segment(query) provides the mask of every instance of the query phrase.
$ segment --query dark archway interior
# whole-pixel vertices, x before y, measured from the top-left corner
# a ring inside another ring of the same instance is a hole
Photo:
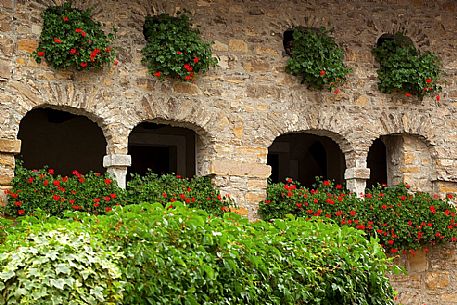
[[[285,53],[290,56],[292,51],[293,33],[294,29],[289,29],[283,32],[283,45]]]
[[[103,157],[105,154],[107,144],[102,131],[100,127],[86,117],[80,115],[76,115],[63,111],[47,108],[38,108],[30,111],[27,114],[21,121],[19,130],[18,137],[22,142],[21,147],[21,157],[24,162],[24,166],[29,169],[36,169],[41,168],[46,165],[54,169],[57,174],[68,175],[75,169],[82,173],[86,173],[90,171],[105,173],[103,165]]]
[[[371,187],[377,185],[378,183],[387,185],[387,150],[386,146],[380,138],[379,138],[374,141],[369,150],[367,161],[367,166],[370,170],[370,177],[367,182],[367,187]]]
[[[132,158],[132,164],[128,171],[130,179],[132,173],[143,175],[150,169],[153,172],[158,174],[173,173],[178,174],[184,177],[191,177],[195,175],[196,163],[195,143],[197,136],[195,132],[189,129],[185,128],[147,122],[143,122],[134,128],[129,136],[128,151]]]
[[[273,183],[282,181],[289,177],[299,182],[303,185],[310,187],[315,183],[315,177],[321,177],[334,180],[338,183],[344,183],[345,158],[339,146],[331,139],[327,137],[303,133],[298,133],[294,134],[288,134],[279,136],[269,148],[268,153],[267,162],[272,168],[272,173],[270,178]]]

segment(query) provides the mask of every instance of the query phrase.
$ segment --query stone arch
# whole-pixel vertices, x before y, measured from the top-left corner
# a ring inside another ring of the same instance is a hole
[[[107,122],[107,118],[115,117],[114,109],[105,110],[103,106],[103,102],[104,98],[97,88],[76,87],[73,82],[62,82],[58,83],[52,82],[28,83],[26,84],[13,81],[10,88],[10,95],[15,96],[11,101],[18,106],[10,108],[10,117],[14,123],[10,124],[11,128],[10,133],[17,137],[20,122],[30,110],[41,107],[46,107],[64,111],[77,115],[81,115],[86,117],[95,123],[100,127],[107,142],[107,151],[112,145],[111,139],[115,136],[116,132]]]

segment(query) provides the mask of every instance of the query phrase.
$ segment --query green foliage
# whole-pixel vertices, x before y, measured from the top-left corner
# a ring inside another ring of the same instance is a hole
[[[420,53],[409,39],[401,33],[396,33],[392,39],[387,39],[373,49],[373,53],[380,66],[378,70],[378,87],[380,91],[386,93],[401,92],[408,96],[415,95],[421,97],[428,94],[433,94],[442,89],[437,83],[441,73],[441,63],[438,56],[430,52]]]
[[[457,242],[456,208],[447,200],[453,198],[449,196],[446,200],[442,200],[425,193],[409,193],[406,185],[399,185],[391,187],[375,187],[367,191],[363,200],[343,189],[341,185],[334,186],[330,181],[320,181],[315,189],[307,189],[289,179],[287,183],[270,184],[267,191],[268,195],[266,200],[259,204],[259,214],[265,219],[285,218],[289,213],[309,220],[315,217],[324,217],[332,220],[339,225],[350,226],[365,231],[367,238],[378,237],[381,245],[389,252],[396,253],[400,251],[414,253],[416,249],[444,242]]]
[[[211,44],[202,40],[199,31],[191,26],[188,15],[183,14],[173,17],[166,14],[152,16],[147,16],[145,20],[143,32],[147,41],[146,46],[142,49],[143,59],[143,63],[148,66],[149,73],[160,79],[167,77],[191,82],[198,73],[204,73],[211,67],[217,64],[216,58],[212,57]]]
[[[291,47],[291,57],[287,63],[286,71],[293,75],[302,77],[302,82],[306,84],[311,88],[320,90],[325,89],[331,90],[344,82],[351,69],[346,67],[343,62],[344,56],[343,50],[338,46],[333,38],[329,35],[329,31],[323,28],[318,29],[297,27],[293,29],[293,39]]]
[[[16,160],[15,176],[12,182],[13,188],[7,191],[8,202],[4,208],[4,212],[9,215],[16,216],[20,216],[32,213],[38,208],[51,215],[62,216],[65,211],[74,210],[95,213],[105,213],[111,211],[113,206],[123,203],[124,193],[109,176],[95,173],[81,174],[75,170],[72,176],[68,177],[67,176],[55,175],[53,170],[46,168],[38,170],[29,170],[23,167],[21,160]]]
[[[207,304],[309,304],[324,305],[337,304],[347,305],[360,304],[393,305],[393,291],[385,274],[390,270],[383,249],[373,240],[367,240],[362,233],[353,228],[336,226],[320,220],[309,222],[301,218],[277,220],[272,223],[261,221],[253,223],[236,214],[228,213],[222,217],[212,217],[202,210],[191,210],[181,204],[175,203],[175,209],[171,210],[159,204],[139,204],[116,208],[113,213],[98,216],[79,213],[68,214],[70,220],[48,219],[27,216],[22,226],[23,230],[42,231],[54,230],[62,226],[87,232],[102,242],[124,250],[124,260],[120,264],[126,284],[123,304]],[[17,233],[10,238],[21,239]]]
[[[233,206],[233,201],[227,196],[222,196],[218,190],[214,188],[209,177],[195,177],[191,179],[181,177],[170,174],[160,175],[149,172],[146,176],[134,175],[132,180],[128,182],[127,191],[127,203],[132,204],[147,202],[160,202],[164,207],[176,201],[180,201],[191,207],[202,209],[214,215],[221,215],[229,210],[230,207]]]
[[[90,11],[84,11],[71,7],[71,3],[67,2],[60,6],[53,6],[49,7],[42,13],[43,25],[38,48],[32,55],[38,63],[44,58],[49,65],[57,69],[68,68],[75,68],[79,70],[83,70],[93,68],[99,68],[106,64],[111,64],[115,59],[115,53],[111,45],[114,39],[114,34],[105,35],[99,22],[92,20]]]
[[[0,304],[113,304],[122,304],[125,281],[121,281],[122,272],[117,265],[122,257],[119,253],[106,248],[99,242],[86,233],[77,233],[61,228],[57,230],[27,234],[25,240],[19,239],[11,239],[1,246],[0,257]]]

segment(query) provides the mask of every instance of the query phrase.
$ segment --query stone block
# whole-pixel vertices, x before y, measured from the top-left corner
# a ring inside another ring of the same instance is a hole
[[[231,52],[246,53],[248,52],[248,46],[246,42],[242,40],[238,40],[232,39],[233,40],[229,40],[228,48],[229,48]]]
[[[425,279],[425,283],[427,288],[431,290],[436,290],[445,288],[449,286],[450,281],[449,272],[445,271],[441,271],[439,272],[430,272],[426,274]]]
[[[12,56],[14,52],[14,43],[12,39],[11,38],[3,37],[1,38],[0,39],[0,50],[3,55],[10,56]]]
[[[10,154],[0,153],[0,166],[8,167],[13,168],[14,168],[15,164],[14,154]]]
[[[245,198],[248,203],[253,203],[257,204],[262,201],[266,199],[266,192],[264,193],[254,192],[250,192],[246,194]]]
[[[248,210],[245,208],[230,208],[230,212],[231,212],[244,216],[246,216],[247,218],[248,214]]]
[[[1,60],[0,61],[0,79],[10,79],[11,75],[12,72],[10,63],[9,61]]]
[[[241,162],[233,160],[213,160],[210,165],[210,174],[223,175],[246,176],[252,177],[265,178],[265,179],[269,177],[271,173],[271,167],[265,164],[255,163],[249,163]]]
[[[192,95],[201,95],[202,93],[198,86],[196,84],[185,82],[184,82],[177,81],[173,83],[173,89],[175,93],[189,94]]]
[[[275,49],[262,46],[259,46],[255,48],[255,53],[258,55],[267,55],[275,57],[279,57],[280,56],[280,52],[279,51]]]
[[[11,185],[11,181],[12,183],[13,176],[1,175],[0,176],[0,186],[7,186]]]
[[[426,254],[424,251],[420,250],[415,253],[415,255],[408,255],[407,260],[407,269],[409,273],[413,273],[424,272],[426,271],[428,267],[428,263]]]
[[[360,96],[356,98],[355,103],[358,107],[359,106],[363,107],[368,105],[369,101],[369,97],[365,95],[360,95]]]
[[[2,8],[9,9],[13,9],[14,7],[14,5],[13,0],[0,0],[0,7]]]
[[[368,168],[359,168],[356,167],[352,168],[347,168],[344,175],[345,179],[369,179],[370,175],[370,169]]]
[[[17,40],[17,48],[19,51],[23,51],[29,53],[31,53],[37,49],[39,43],[38,40],[28,39]]]
[[[235,137],[239,139],[242,138],[243,134],[243,130],[244,130],[242,126],[237,126],[232,129],[233,133],[235,136]]]
[[[228,46],[228,45],[217,40],[215,40],[212,46],[212,50],[216,52],[227,52],[229,47]]]
[[[0,152],[7,153],[16,154],[20,152],[21,144],[21,140],[11,139],[0,139]]]
[[[247,62],[243,65],[243,68],[248,72],[267,72],[271,71],[271,68],[269,64],[268,63],[261,60],[255,59],[254,59]]]
[[[437,184],[439,192],[444,193],[457,193],[457,182],[438,182]]]
[[[248,189],[252,190],[256,189],[254,190],[266,189],[267,187],[267,179],[249,179],[247,185]]]
[[[106,167],[126,167],[131,166],[131,156],[129,155],[116,154],[113,154],[109,155],[105,155],[103,158],[103,166]]]

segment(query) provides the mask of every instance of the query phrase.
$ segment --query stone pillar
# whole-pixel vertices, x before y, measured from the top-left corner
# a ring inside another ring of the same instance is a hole
[[[6,196],[4,191],[11,188],[11,182],[14,176],[14,172],[15,162],[14,155],[20,152],[21,145],[21,141],[16,139],[0,139],[0,205],[6,204]]]
[[[362,197],[365,192],[366,184],[366,180],[368,180],[370,176],[370,169],[366,168],[366,161],[365,163],[365,167],[362,166],[349,168],[345,171],[345,176],[347,188],[358,196]]]
[[[107,172],[113,176],[116,179],[118,186],[125,189],[126,187],[127,169],[131,164],[131,156],[124,154],[112,154],[110,155],[105,155],[103,159],[103,167],[107,168]]]
[[[213,181],[216,187],[220,189],[223,194],[229,194],[238,206],[238,213],[247,215],[250,220],[257,219],[257,213],[258,203],[266,198],[267,179],[270,175],[271,171],[271,166],[257,162],[246,162],[223,159],[225,160],[218,159],[211,162],[209,166],[209,172],[213,177]]]

